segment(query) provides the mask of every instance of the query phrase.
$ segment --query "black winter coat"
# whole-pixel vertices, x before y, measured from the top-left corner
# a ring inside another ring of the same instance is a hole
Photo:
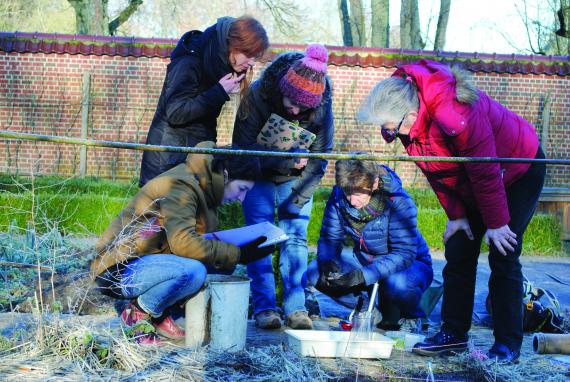
[[[234,126],[232,141],[234,146],[244,149],[268,151],[262,146],[257,144],[257,136],[272,113],[276,114],[286,119],[291,120],[281,101],[283,97],[279,89],[278,83],[293,63],[305,56],[301,53],[285,53],[279,56],[267,67],[258,80],[252,83],[247,94],[238,111]],[[292,179],[296,179],[291,196],[291,201],[300,208],[309,200],[324,174],[328,161],[319,159],[310,159],[307,164],[301,171],[294,168],[294,159],[267,157],[260,158],[264,178],[279,184]],[[315,109],[309,109],[303,119],[298,122],[300,126],[316,135],[316,139],[309,148],[309,152],[318,152],[327,153],[332,151],[333,147],[334,130],[332,106],[332,86],[327,75],[325,90],[320,104]]]
[[[229,28],[234,19],[229,17],[219,18],[216,24],[203,31],[191,31],[184,34],[173,51],[155,114],[147,136],[146,144],[192,147],[203,141],[216,141],[216,134],[217,119],[224,104],[229,98],[219,81],[223,76],[233,71],[228,61],[229,56],[227,42]],[[185,162],[186,153],[144,151],[139,182],[141,187],[153,178],[180,163]]]

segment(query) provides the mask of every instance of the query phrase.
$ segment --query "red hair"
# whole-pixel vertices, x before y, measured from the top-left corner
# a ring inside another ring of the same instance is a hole
[[[254,57],[258,58],[262,56],[265,51],[269,46],[269,42],[266,31],[260,23],[255,18],[248,16],[242,16],[233,21],[229,29],[228,36],[228,42],[229,52],[238,52],[242,53],[248,57]]]
[[[248,57],[254,57],[257,59],[262,56],[269,46],[269,42],[266,31],[259,21],[250,16],[241,16],[234,21],[231,25],[228,34],[228,47],[229,53],[235,52],[243,54]],[[250,67],[245,79],[240,83],[240,96],[243,97],[253,76],[253,72]]]

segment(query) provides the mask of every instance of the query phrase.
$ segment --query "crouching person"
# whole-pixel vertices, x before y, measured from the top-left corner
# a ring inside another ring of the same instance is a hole
[[[400,178],[388,167],[369,161],[341,160],[336,162],[336,184],[326,204],[318,246],[317,259],[309,265],[308,276],[310,282],[320,291],[351,310],[355,307],[359,296],[365,291],[371,291],[372,284],[379,282],[378,300],[382,318],[377,327],[386,330],[398,330],[400,318],[416,318],[425,316],[419,307],[420,297],[432,282],[433,274],[431,258],[427,244],[417,228],[417,210],[413,201],[403,188]],[[343,250],[343,246],[347,233],[354,242],[353,252]]]
[[[190,154],[185,162],[151,180],[143,187],[106,230],[97,244],[98,256],[91,262],[91,272],[102,292],[117,298],[131,300],[121,315],[122,322],[130,327],[143,319],[150,322],[161,336],[173,339],[183,339],[185,332],[175,324],[169,308],[197,293],[204,283],[207,273],[227,273],[232,271],[237,263],[245,264],[268,255],[273,251],[273,247],[256,248],[260,241],[239,247],[216,240],[205,240],[202,235],[217,229],[217,207],[225,203],[236,201],[242,202],[246,194],[253,186],[259,171],[259,159],[242,156],[227,158],[205,154]],[[139,343],[158,344],[161,339],[152,333],[138,338]],[[214,147],[213,142],[202,142],[197,147]]]

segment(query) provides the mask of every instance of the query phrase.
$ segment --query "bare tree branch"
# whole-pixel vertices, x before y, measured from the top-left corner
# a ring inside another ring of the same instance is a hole
[[[131,15],[135,13],[142,4],[144,0],[129,0],[128,4],[120,13],[116,18],[109,23],[109,34],[114,35],[117,29],[125,22],[129,19]]]
[[[277,0],[260,0],[259,2],[270,12],[275,22],[277,29],[286,36],[292,35],[292,26],[295,25],[301,21],[301,17],[298,6],[296,5],[294,1],[288,0],[279,1]]]

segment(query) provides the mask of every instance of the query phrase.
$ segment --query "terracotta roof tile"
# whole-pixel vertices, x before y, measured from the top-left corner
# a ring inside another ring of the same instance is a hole
[[[413,62],[421,58],[429,58],[449,64],[460,64],[466,69],[476,72],[484,72],[557,75],[566,76],[570,75],[570,56],[545,56],[508,54],[495,54],[414,50],[378,48],[326,46],[329,51],[329,63],[333,65],[371,67],[396,67]],[[24,53],[67,54],[99,55],[168,58],[176,43],[176,39],[105,36],[36,33],[0,32],[0,51]],[[303,50],[306,45],[296,44],[272,44],[263,60],[271,60],[275,55],[287,50]]]

